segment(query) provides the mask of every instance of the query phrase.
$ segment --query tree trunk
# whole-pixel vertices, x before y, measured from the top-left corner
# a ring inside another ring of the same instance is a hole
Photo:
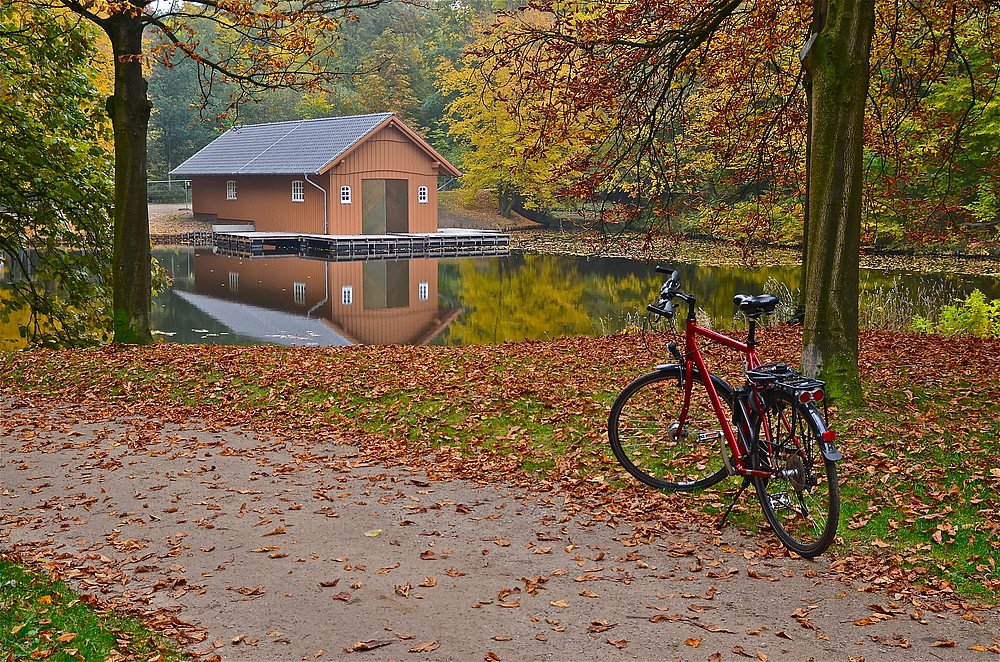
[[[151,105],[147,97],[147,84],[143,76],[141,60],[143,25],[138,14],[118,13],[103,24],[110,39],[115,59],[114,93],[107,104],[113,127],[115,147],[115,186],[113,278],[114,341],[122,343],[148,343],[152,341],[150,317],[151,299],[151,262],[147,197],[147,168],[146,141]]]
[[[816,0],[814,33],[802,56],[812,93],[808,213],[809,225],[806,239],[804,295],[805,311],[802,358],[804,372],[827,380],[829,393],[845,404],[862,402],[858,365],[858,323],[859,261],[863,174],[864,115],[869,83],[869,60],[874,28],[874,0]]]
[[[504,184],[499,184],[497,188],[498,200],[498,210],[501,216],[508,219],[512,217],[513,207],[515,200],[514,190],[511,186]]]

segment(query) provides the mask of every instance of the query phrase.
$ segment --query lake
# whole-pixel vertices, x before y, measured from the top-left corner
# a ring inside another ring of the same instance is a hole
[[[211,248],[159,248],[153,253],[173,280],[173,287],[154,300],[153,327],[166,341],[182,343],[311,345],[392,344],[462,345],[545,339],[568,335],[596,336],[616,333],[641,321],[663,278],[650,263],[608,258],[591,259],[549,255],[511,255],[502,257],[331,262],[295,257],[251,258],[216,255]],[[862,270],[862,306],[875,321],[911,312],[925,315],[979,287],[989,298],[1000,298],[998,279],[957,274],[923,274]],[[751,270],[729,267],[709,267],[676,263],[683,289],[698,296],[698,306],[716,327],[743,326],[734,320],[733,294],[770,291],[785,300],[799,288],[799,270],[790,266]]]

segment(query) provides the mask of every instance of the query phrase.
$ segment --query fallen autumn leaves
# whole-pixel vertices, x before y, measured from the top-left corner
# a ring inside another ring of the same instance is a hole
[[[361,440],[356,463],[411,464],[435,476],[493,482],[497,476],[543,493],[557,492],[569,510],[603,524],[638,523],[619,541],[628,548],[663,539],[674,529],[710,523],[706,514],[727,498],[718,492],[670,497],[626,483],[609,457],[602,436],[608,401],[627,380],[657,361],[637,337],[620,337],[461,348],[357,348],[342,350],[160,346],[148,348],[108,348],[79,352],[30,352],[2,357],[5,390],[41,401],[111,407],[130,416],[165,422],[204,421],[215,431],[231,426],[310,440],[315,448],[333,448],[347,436]],[[1000,355],[1000,343],[960,340],[941,347],[940,339],[868,333],[865,338],[865,374],[872,386],[870,412],[838,412],[833,420],[848,461],[843,464],[848,504],[843,543],[837,546],[834,568],[911,605],[907,614],[949,607],[976,619],[973,603],[956,593],[953,576],[965,574],[985,591],[996,590],[998,535],[996,488],[997,389],[989,369]],[[190,456],[193,474],[210,480],[224,461],[250,452],[177,441],[168,452]],[[288,553],[274,541],[293,531],[273,513],[254,513],[263,556],[278,563]],[[315,451],[291,453],[272,467],[275,476],[295,476],[325,462]],[[798,339],[793,329],[768,330],[768,357],[793,361]],[[338,519],[342,490],[330,476],[311,488],[312,498],[331,506],[319,516]],[[138,452],[161,452],[153,438],[161,433],[161,424],[140,426],[122,442]],[[175,595],[202,590],[182,571],[168,572],[154,590]],[[184,506],[200,510],[187,521],[193,527],[213,528],[221,503],[208,500]],[[703,564],[697,549],[675,550],[692,558],[688,571],[720,579],[734,576],[728,568]],[[544,589],[542,576],[495,600],[495,606],[518,609],[522,597]],[[119,471],[126,459],[95,447],[94,470]],[[230,590],[245,601],[271,598],[263,585],[245,581]],[[141,560],[144,540],[113,538],[104,543]],[[786,555],[765,531],[758,539],[757,559]],[[772,570],[753,565],[744,574],[766,586],[783,579]],[[527,558],[544,559],[563,549],[540,537]],[[444,547],[420,549],[419,561],[433,563],[454,557]],[[741,525],[753,533],[760,516],[746,502]],[[393,586],[407,587],[399,599],[412,599],[422,576]],[[252,502],[254,490],[235,488],[230,496]],[[545,601],[556,612],[571,605],[564,597]],[[581,568],[584,575],[602,576],[596,560]],[[607,645],[628,651],[626,638],[610,637]],[[379,541],[385,535],[368,526],[360,536]],[[331,599],[351,605],[352,592],[339,591]],[[889,547],[891,554],[870,553],[873,540]],[[500,550],[512,545],[506,535],[489,541]],[[594,591],[573,593],[596,603]],[[651,341],[661,351],[665,339]],[[206,451],[223,456],[205,460]],[[921,362],[934,355],[933,367]]]
[[[361,450],[365,459],[425,467],[431,474],[482,479],[500,475],[534,489],[561,489],[582,504],[597,499],[606,519],[640,519],[651,523],[636,530],[637,541],[678,520],[703,521],[703,505],[720,501],[719,493],[671,496],[626,486],[605,445],[604,424],[608,402],[618,388],[658,360],[647,349],[648,338],[622,336],[458,348],[368,347],[341,349],[285,349],[273,347],[195,347],[165,344],[144,348],[111,347],[88,351],[11,353],[0,357],[7,392],[72,402],[114,403],[134,412],[172,420],[196,418],[210,423],[337,440],[342,434],[365,435]],[[921,576],[931,577],[930,594],[947,596],[950,583],[931,570],[949,566],[948,551],[972,543],[973,568],[954,575],[974,577],[986,594],[1000,589],[997,566],[1000,532],[996,441],[1000,433],[1000,387],[993,377],[1000,354],[1000,343],[973,339],[952,339],[867,332],[861,354],[871,407],[868,411],[835,413],[832,421],[848,459],[843,465],[847,539],[878,546],[888,544],[895,555],[837,550],[848,558],[839,567],[884,587],[909,592]],[[768,358],[794,362],[798,344],[796,329],[771,328],[765,340]],[[898,544],[897,536],[924,523],[933,523],[913,544]],[[874,519],[886,530],[868,538],[863,534]],[[967,514],[954,511],[963,500],[973,506]],[[656,338],[653,349],[664,350],[665,338]]]

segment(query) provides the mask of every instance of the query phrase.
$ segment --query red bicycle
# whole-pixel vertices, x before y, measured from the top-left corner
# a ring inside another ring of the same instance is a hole
[[[734,301],[749,323],[745,343],[699,325],[696,319],[696,297],[681,291],[676,271],[657,266],[656,271],[670,274],[648,311],[664,318],[673,318],[675,299],[687,304],[683,351],[672,341],[667,346],[676,363],[661,365],[627,385],[615,399],[608,421],[609,442],[618,461],[632,476],[655,488],[670,491],[694,490],[712,486],[732,475],[743,476],[743,483],[733,502],[752,484],[766,519],[783,545],[798,555],[811,558],[823,553],[833,541],[838,527],[840,501],[836,462],[843,457],[834,444],[835,433],[827,428],[824,415],[816,405],[824,400],[824,382],[809,378],[782,363],[762,364],[757,353],[756,325],[761,316],[773,314],[779,301],[775,295],[736,295]],[[743,353],[746,382],[735,387],[709,371],[698,345],[699,336]],[[732,503],[720,521],[721,528],[732,509]]]

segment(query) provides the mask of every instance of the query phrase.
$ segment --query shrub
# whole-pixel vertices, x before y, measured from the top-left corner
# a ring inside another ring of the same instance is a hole
[[[942,306],[940,320],[936,323],[928,319],[917,316],[911,321],[911,327],[914,331],[926,333],[937,333],[947,336],[963,335],[987,338],[1000,338],[1000,298],[989,301],[980,290],[975,289],[964,299],[957,300],[955,305]]]

